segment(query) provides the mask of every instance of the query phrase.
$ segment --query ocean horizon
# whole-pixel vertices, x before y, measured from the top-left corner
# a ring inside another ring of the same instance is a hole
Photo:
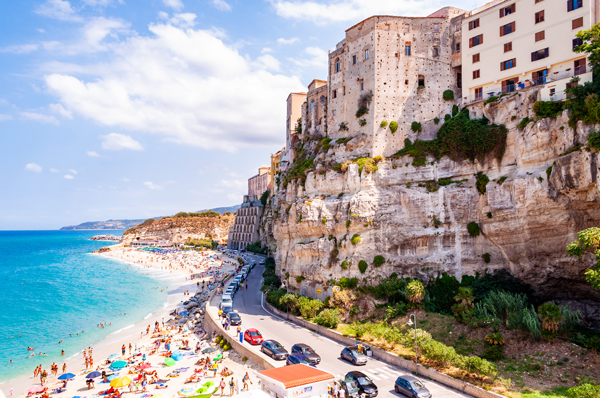
[[[79,354],[81,350],[128,326],[135,324],[162,307],[167,297],[167,282],[153,278],[137,268],[128,266],[125,262],[91,254],[95,250],[115,243],[104,241],[89,241],[92,236],[105,234],[122,235],[123,231],[95,230],[77,230],[71,231],[44,230],[40,231],[0,231],[0,347],[0,384],[33,373],[34,368],[41,364],[47,369],[52,362],[61,364],[70,358]],[[99,323],[105,323],[105,328],[98,327]]]

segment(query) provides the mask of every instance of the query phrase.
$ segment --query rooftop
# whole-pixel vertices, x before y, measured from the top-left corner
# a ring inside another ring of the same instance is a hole
[[[335,377],[331,374],[309,366],[301,364],[287,366],[259,371],[258,373],[279,382],[283,384],[286,389],[322,381],[331,380]]]

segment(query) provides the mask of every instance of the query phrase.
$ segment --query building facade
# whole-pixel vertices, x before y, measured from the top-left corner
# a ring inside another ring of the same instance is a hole
[[[468,104],[533,86],[543,85],[541,92],[542,100],[560,100],[565,98],[564,90],[574,76],[578,76],[581,84],[592,80],[592,75],[585,55],[573,52],[573,48],[581,42],[575,36],[578,31],[588,29],[597,22],[598,0],[503,0],[489,3],[468,13],[462,21],[462,34],[463,103]]]
[[[318,134],[322,136],[327,136],[327,121],[328,89],[328,85],[327,81],[315,79],[309,85],[306,100],[302,107],[302,118],[303,134],[309,134],[307,135]]]
[[[274,154],[271,154],[271,166],[270,170],[271,180],[271,186],[272,192],[276,192],[278,187],[277,180],[278,176],[281,171],[281,167],[282,155],[286,150],[286,146],[279,151]]]
[[[262,167],[258,169],[258,174],[248,179],[248,195],[260,197],[265,191],[271,189],[271,178],[270,167]]]
[[[229,229],[227,248],[235,250],[241,250],[246,248],[248,244],[254,243],[259,240],[259,236],[258,231],[262,214],[264,209],[261,202],[258,199],[256,195],[245,195],[241,207],[237,210],[233,226]]]
[[[442,119],[454,103],[441,100],[444,90],[453,90],[456,98],[460,96],[460,63],[456,62],[456,53],[460,51],[460,41],[457,42],[457,31],[461,30],[461,19],[466,11],[451,7],[446,7],[426,17],[373,16],[346,30],[346,36],[329,55],[328,98],[327,121],[329,137],[336,138],[363,133],[371,140],[369,156],[389,156],[404,146],[404,138],[414,137],[410,129],[412,121],[424,122],[438,117]],[[358,115],[359,105],[367,103],[367,114]],[[398,123],[398,130],[393,134],[388,127],[393,120]],[[383,121],[387,122],[387,127],[380,126]]]
[[[290,93],[286,101],[287,105],[286,126],[286,149],[282,154],[282,165],[281,163],[282,170],[285,170],[289,164],[293,161],[294,157],[293,146],[298,140],[296,128],[298,121],[300,121],[302,116],[302,106],[306,101],[306,93],[302,92],[295,93]]]

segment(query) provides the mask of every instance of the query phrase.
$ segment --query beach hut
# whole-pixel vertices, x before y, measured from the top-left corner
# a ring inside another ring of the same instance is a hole
[[[328,391],[328,386],[335,378],[333,374],[302,364],[298,364],[283,367],[263,370],[256,373],[257,378],[261,380],[261,390],[273,397],[284,398],[327,397]]]

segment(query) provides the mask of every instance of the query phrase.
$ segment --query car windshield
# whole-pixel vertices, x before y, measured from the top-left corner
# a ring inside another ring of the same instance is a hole
[[[253,337],[259,337],[261,336],[259,332],[249,332],[249,335]]]
[[[421,383],[423,382],[418,381],[415,381],[411,382],[412,387],[416,389],[421,389],[426,387]]]
[[[239,317],[240,316],[236,313],[231,313],[230,312],[229,317],[233,319],[238,319]]]
[[[372,380],[369,377],[365,376],[363,377],[358,377],[358,380],[359,384],[364,385],[369,384],[373,384]]]
[[[353,354],[354,355],[357,357],[364,357],[365,355],[360,352],[359,352],[356,350],[351,350],[351,351]]]
[[[229,298],[223,298],[222,301],[224,303],[230,303],[231,301],[231,299]]]
[[[223,306],[223,310],[226,311],[231,311],[232,309],[232,307],[228,305],[224,305],[226,306]]]

